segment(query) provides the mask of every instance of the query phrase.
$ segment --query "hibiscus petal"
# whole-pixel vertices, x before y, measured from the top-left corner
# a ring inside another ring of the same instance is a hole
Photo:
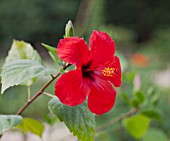
[[[86,83],[82,76],[81,72],[76,70],[72,70],[67,73],[63,74],[57,81],[55,85],[55,95],[59,98],[62,103],[67,105],[70,106],[75,106],[84,102],[88,93],[89,93],[89,88]]]
[[[115,51],[115,44],[114,42],[109,35],[103,32],[95,31],[94,30],[90,38],[90,56],[89,58],[91,62],[92,62],[91,67],[96,67],[100,65],[105,63],[106,62],[114,55]]]
[[[121,78],[122,80],[121,76],[122,78],[122,76],[120,64],[119,58],[117,56],[113,57],[113,60],[111,62],[113,63],[110,63],[110,67],[112,68],[116,68],[115,69],[113,77],[108,77],[108,80],[112,83],[114,83],[112,84],[116,87],[120,87],[120,86],[122,82]]]
[[[89,53],[88,46],[85,41],[81,38],[77,37],[71,37],[69,38],[61,39],[58,44],[57,48],[57,52],[60,59],[71,64],[73,64],[77,66],[78,67],[85,63],[88,57]]]
[[[121,75],[122,77],[121,71],[120,62],[118,57],[116,56],[113,57],[101,67],[100,67],[99,71],[100,69],[100,73],[97,73],[99,76],[100,77],[103,79],[108,80],[116,87],[120,87],[122,81],[121,80]],[[107,72],[105,76],[103,72],[103,71],[107,70],[105,69],[110,69],[110,73],[108,70],[108,74]]]
[[[98,78],[95,83],[90,85],[90,92],[88,98],[88,106],[91,112],[96,113],[94,114],[100,115],[104,113],[110,111],[113,106],[115,102],[116,96],[116,92],[108,81],[104,81],[104,80]]]

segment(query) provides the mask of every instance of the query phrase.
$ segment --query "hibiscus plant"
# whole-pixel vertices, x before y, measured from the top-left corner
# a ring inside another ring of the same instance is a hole
[[[117,90],[121,93],[120,88],[115,88],[126,84],[122,84],[122,74],[121,61],[118,56],[115,55],[116,51],[116,46],[114,40],[105,32],[94,30],[91,35],[89,41],[89,45],[81,38],[74,35],[74,29],[71,21],[66,25],[64,38],[59,41],[57,47],[53,47],[45,44],[42,44],[48,51],[51,57],[56,64],[58,69],[48,68],[42,64],[41,58],[37,51],[27,42],[14,40],[11,48],[9,51],[2,69],[1,76],[1,81],[2,85],[1,92],[3,94],[5,90],[12,86],[23,85],[29,87],[36,81],[39,76],[49,76],[50,78],[46,84],[32,97],[28,91],[28,99],[15,115],[0,115],[0,133],[1,135],[9,129],[14,127],[20,129],[25,132],[31,132],[41,137],[44,131],[44,126],[41,122],[31,118],[22,117],[22,114],[32,102],[42,95],[46,95],[52,97],[48,104],[49,111],[58,117],[61,122],[63,121],[68,128],[79,140],[86,141],[94,141],[96,131],[100,131],[110,125],[118,121],[122,120],[122,124],[129,133],[136,138],[141,138],[148,129],[151,116],[149,111],[140,111],[141,105],[147,106],[143,103],[145,98],[139,89],[134,91],[134,94],[132,100],[124,93],[120,94],[125,103],[132,106],[132,109],[125,113],[115,118],[110,117],[110,121],[101,126],[96,129],[95,124],[95,116],[99,116],[106,113],[109,114],[115,103],[117,95],[115,90]],[[55,82],[54,87],[54,94],[50,94],[46,92],[46,88],[54,81]],[[123,74],[125,80],[134,79],[135,75]],[[137,122],[141,129],[136,126],[135,122]],[[160,116],[155,112],[154,114],[158,117]],[[133,129],[129,127],[133,125]]]

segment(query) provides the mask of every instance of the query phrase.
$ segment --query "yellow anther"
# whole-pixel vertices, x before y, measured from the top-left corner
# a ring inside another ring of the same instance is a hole
[[[107,67],[109,68],[105,68],[102,70],[102,74],[105,76],[108,76],[113,77],[115,69],[116,68],[111,68]]]

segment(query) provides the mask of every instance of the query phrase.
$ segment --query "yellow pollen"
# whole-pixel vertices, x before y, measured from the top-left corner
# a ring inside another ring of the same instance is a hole
[[[113,77],[113,76],[115,72],[115,68],[111,68],[107,67],[109,68],[104,68],[102,71],[102,73],[104,76],[108,76]]]

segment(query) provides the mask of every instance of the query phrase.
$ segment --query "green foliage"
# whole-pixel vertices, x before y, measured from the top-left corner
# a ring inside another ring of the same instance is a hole
[[[132,52],[131,48],[132,42],[136,38],[148,37],[144,35],[150,34],[151,30],[156,27],[152,25],[158,24],[158,22],[153,23],[153,17],[159,20],[166,19],[169,15],[165,12],[168,6],[167,2],[161,1],[156,3],[145,1],[134,2],[130,1],[126,2],[109,0],[106,2],[103,0],[85,2],[82,9],[87,9],[87,12],[82,13],[79,19],[86,23],[84,27],[80,25],[80,29],[86,30],[82,34],[88,34],[90,30],[99,29],[110,34],[115,41],[118,48],[123,49],[128,57]],[[20,0],[19,1],[7,0],[9,1],[2,0],[0,3],[0,19],[3,19],[0,24],[0,35],[2,38],[0,40],[8,38],[21,38],[33,42],[42,41],[52,44],[56,44],[57,39],[62,36],[65,21],[72,16],[73,19],[73,13],[77,10],[75,5],[80,0],[66,1],[67,0],[46,2],[45,0],[35,0],[26,3]],[[140,91],[134,92],[134,87],[132,83],[135,75],[133,67],[129,74],[125,74],[131,66],[129,61],[118,54],[121,62],[122,70],[127,70],[123,74],[123,82],[120,95],[126,103],[118,100],[113,110],[109,113],[99,117],[100,121],[98,124],[103,124],[117,115],[122,114],[126,110],[132,107],[137,107],[139,114],[131,117],[123,119],[123,124],[130,134],[137,139],[143,136],[142,141],[167,141],[168,139],[163,131],[153,130],[146,132],[149,125],[150,119],[154,119],[152,126],[158,125],[155,121],[160,121],[164,111],[166,108],[166,123],[164,116],[163,124],[159,122],[159,127],[165,129],[169,133],[169,116],[168,97],[164,95],[166,102],[162,102],[163,108],[161,109],[162,115],[156,110],[159,102],[162,98],[162,92],[160,98],[160,92],[155,92],[155,90],[151,92],[145,92],[153,87],[153,84],[143,83],[141,87]],[[67,126],[74,135],[77,135],[80,140],[93,140],[94,136],[94,117],[87,109],[86,105],[80,105],[76,107],[67,107],[54,99],[49,102],[49,109],[62,121],[64,121]],[[17,82],[21,84],[31,85],[35,79],[32,75],[39,76],[39,74],[48,75],[56,71],[44,67],[39,63],[38,66],[43,70],[48,72],[33,72],[33,69],[30,72],[28,67],[35,67],[33,62],[41,62],[40,55],[32,48],[30,44],[24,42],[14,41],[13,45],[6,60],[6,63],[13,63],[10,61],[20,61],[17,59],[25,59],[27,67],[22,69],[21,72],[26,71],[21,76],[19,70],[16,72],[12,72],[13,67],[12,66],[6,83],[2,85],[2,91],[5,84],[16,85],[10,83],[15,83],[18,79],[26,77],[27,82]],[[155,60],[159,60],[163,64],[161,60],[169,57],[168,50],[169,44],[169,32],[166,31],[168,34],[163,34],[166,32],[158,32],[156,36],[158,37],[151,43],[146,46],[141,45],[144,51],[147,47],[151,49],[152,58],[150,59],[154,65]],[[114,124],[110,130],[102,130],[106,133],[100,136],[102,140],[114,141],[123,140],[133,140],[128,134],[124,133],[118,124]],[[61,67],[62,63],[56,54],[56,48],[43,44],[49,52],[50,55],[57,65]],[[26,123],[23,127],[25,131],[34,130],[32,133],[42,135],[36,127],[29,127],[35,124],[32,122],[26,121]],[[150,81],[147,77],[148,70],[146,68],[137,70],[139,72],[144,71],[143,79],[147,79],[144,81]],[[115,25],[100,25],[106,20],[107,22],[109,18],[109,23],[113,21]],[[106,13],[106,17],[102,16],[104,11],[108,12],[110,8],[114,16]],[[156,68],[150,68],[150,76],[155,72]],[[5,95],[6,100],[11,99],[16,101],[15,96],[11,98]],[[29,64],[26,60],[34,60]],[[2,101],[7,105],[5,99],[0,99]],[[147,13],[154,12],[154,16],[153,16]],[[10,8],[4,8],[8,6],[8,1],[10,4]],[[129,18],[122,18],[127,14]],[[127,29],[121,27],[122,25],[128,27]],[[53,124],[55,122],[49,120],[49,123]],[[106,9],[102,6],[106,4],[107,5]],[[159,10],[158,5],[163,8]],[[30,76],[34,78],[27,80]],[[163,12],[166,16],[161,16]],[[14,80],[12,75],[16,75]],[[53,87],[49,87],[53,92]],[[140,8],[144,11],[142,14]],[[135,30],[129,30],[129,27]],[[154,10],[150,11],[154,6]],[[21,26],[17,26],[19,22]],[[65,71],[61,70],[61,74]],[[14,93],[14,95],[19,92],[18,91]],[[134,21],[132,26],[131,21]],[[158,53],[155,55],[156,50]],[[155,48],[151,48],[152,45]],[[161,51],[162,55],[159,55]],[[89,118],[91,120],[85,120]],[[90,6],[88,7],[88,2]]]
[[[140,112],[142,113],[142,114],[150,118],[154,119],[158,121],[161,121],[161,116],[159,112],[157,110],[153,109],[147,109]]]
[[[33,48],[30,44],[23,41],[21,41],[13,40],[13,42],[11,48],[8,53],[8,56],[6,57],[5,64],[11,63],[11,62],[23,59],[26,60],[33,60],[41,63],[41,58],[37,51],[33,49]],[[29,86],[33,84],[35,80],[35,78],[31,78],[33,79],[30,79],[24,82],[20,83],[20,85],[24,85]]]
[[[154,93],[154,94],[151,99],[151,103],[154,107],[155,106],[157,105],[159,101],[160,95],[159,93]]]
[[[13,61],[20,60],[20,59],[33,60],[41,63],[41,58],[37,51],[32,48],[34,47],[30,46],[32,45],[23,41],[21,41],[13,40],[13,42],[11,48],[8,53],[8,56],[6,58],[5,64],[9,63]]]
[[[60,66],[62,65],[62,62],[58,57],[56,50],[57,49],[53,47],[45,44],[43,42],[42,45],[43,46],[47,49],[49,54],[56,64]]]
[[[140,91],[136,91],[138,92],[134,92],[134,95],[132,100],[130,100],[130,104],[134,107],[137,108],[143,103],[145,99],[144,94]]]
[[[124,72],[123,77],[126,83],[128,82],[129,83],[133,83],[133,81],[135,77],[135,72],[131,71],[131,72],[125,74]]]
[[[45,44],[43,42],[42,45],[43,46],[47,49],[49,54],[50,54],[51,57],[58,66],[62,66],[63,65],[63,61],[60,60],[57,54],[56,48]],[[64,38],[66,38],[74,36],[74,27],[71,21],[70,19],[66,25],[65,29],[65,33]],[[62,67],[61,70],[62,72]]]
[[[166,135],[163,131],[159,129],[153,129],[155,128],[151,129],[146,133],[142,139],[142,141],[169,141],[169,140]]]
[[[50,69],[45,67],[38,62],[31,60],[18,60],[4,65],[2,71],[1,75],[2,77],[2,86],[1,93],[2,93],[8,88],[12,86],[21,84],[23,82],[39,76],[44,76],[49,75],[57,72],[56,71],[55,69]]]
[[[67,127],[68,127],[71,133],[72,131],[74,135],[78,137],[79,140],[86,141],[94,141],[95,129],[95,122],[94,115],[91,113],[89,111],[86,104],[82,104],[74,107],[70,107],[62,104],[60,102],[57,98],[53,98],[49,103],[48,106],[50,111],[56,115],[60,120],[60,121],[64,121]]]
[[[23,123],[19,125],[16,127],[20,129],[24,132],[30,132],[37,135],[41,137],[44,130],[44,125],[40,122],[34,119],[28,118],[23,118],[22,122]]]
[[[148,117],[141,114],[137,114],[139,115],[135,115],[131,117],[125,118],[122,122],[122,123],[124,127],[129,133],[130,134],[135,138],[138,139],[140,138],[145,134],[149,127],[149,123],[150,121]]]
[[[11,128],[16,126],[22,123],[22,117],[18,115],[0,115],[0,135]]]

